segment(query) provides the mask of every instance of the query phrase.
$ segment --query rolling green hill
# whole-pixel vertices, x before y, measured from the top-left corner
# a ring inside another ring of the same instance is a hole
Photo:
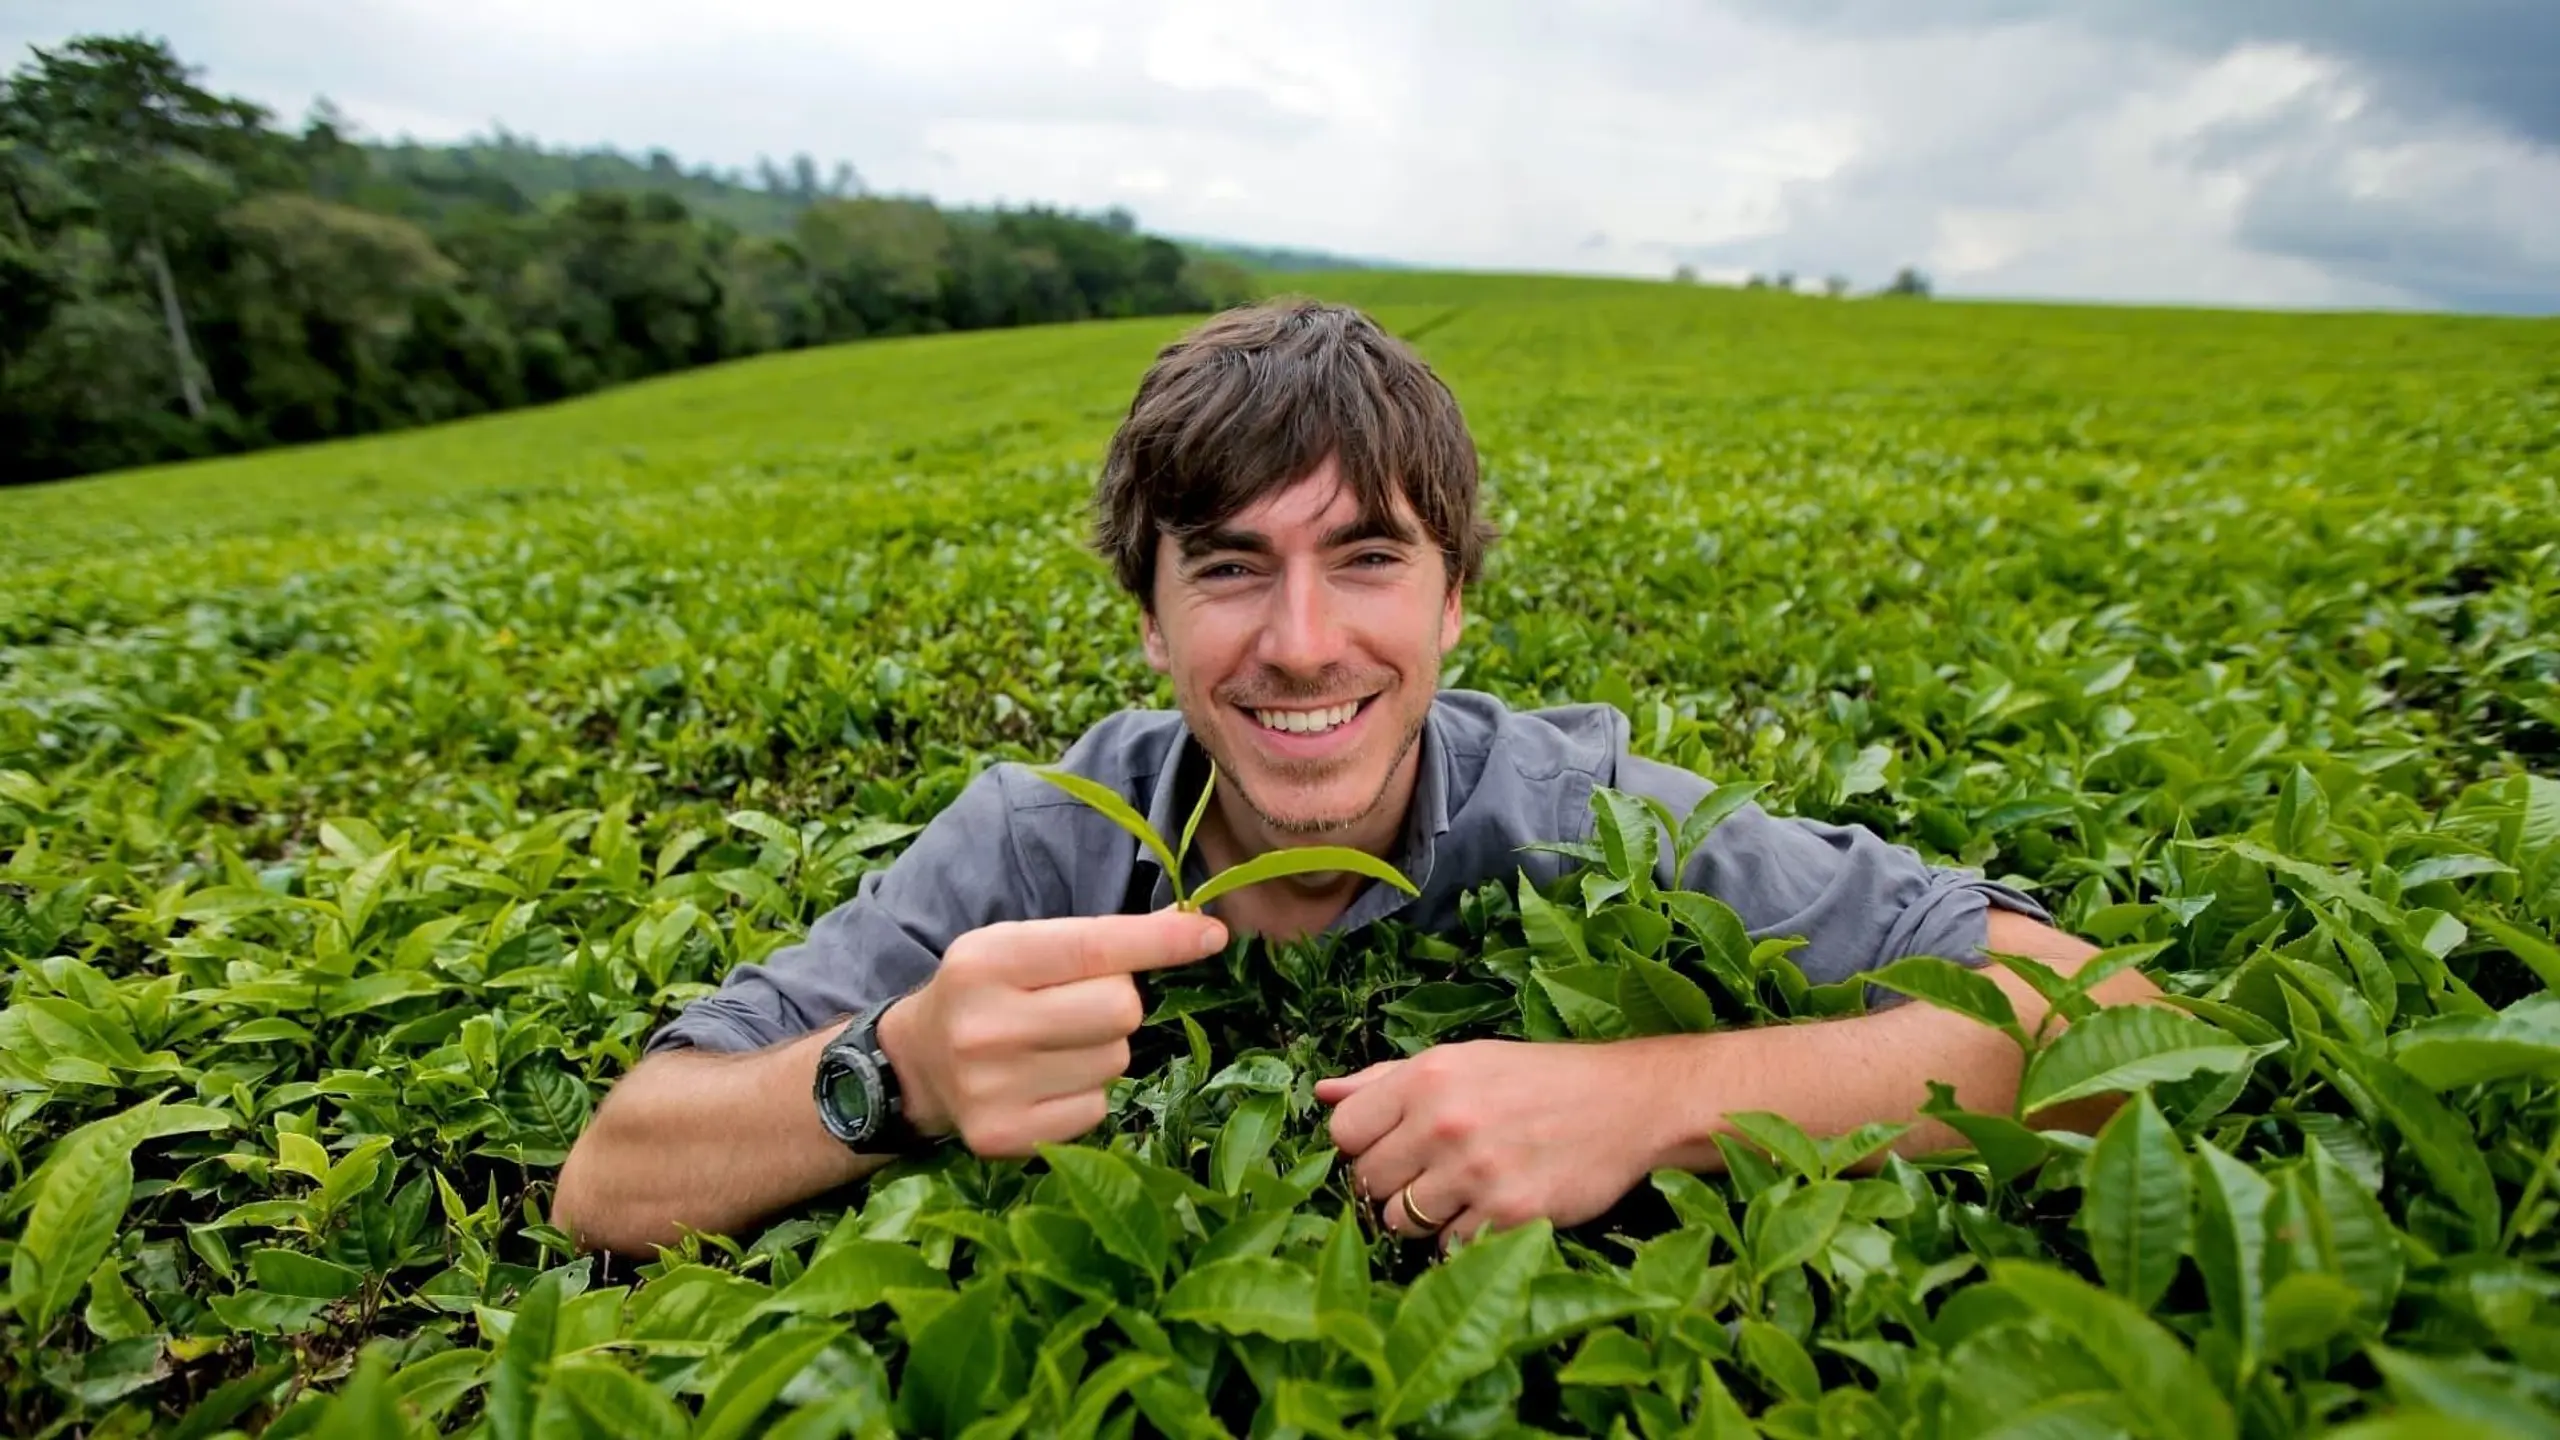
[[[1169,975],[1114,1122],[1042,1163],[922,1166],[643,1270],[592,1267],[545,1220],[559,1157],[648,1031],[731,969],[788,943],[994,759],[1046,761],[1102,715],[1167,698],[1080,527],[1095,463],[1147,360],[1190,321],[1158,318],[880,341],[742,360],[555,405],[403,434],[0,493],[0,949],[14,960],[0,1035],[11,1201],[5,1424],[335,1433],[818,1434],[1069,1433],[1066,1417],[1163,1433],[1821,1433],[2290,1435],[2428,1409],[2533,1434],[2560,1396],[2560,1091],[2560,376],[2551,321],[1860,302],[1627,282],[1373,272],[1289,277],[1411,335],[1467,407],[1501,541],[1445,678],[1523,704],[1603,699],[1628,712],[1638,750],[2021,884],[2187,1010],[2106,1011],[2038,1044],[2029,1095],[2129,1094],[2096,1141],[1955,1111],[1975,1147],[1848,1171],[1859,1147],[1763,1123],[1707,1181],[1666,1174],[1606,1224],[1514,1230],[1436,1266],[1360,1229],[1306,1084],[1364,1058],[1466,1037],[1582,1039],[1837,1016],[1867,1001],[1636,885],[1489,886],[1454,946],[1388,931]],[[1959,972],[1917,961],[1894,982],[1939,1004],[1984,1009]]]

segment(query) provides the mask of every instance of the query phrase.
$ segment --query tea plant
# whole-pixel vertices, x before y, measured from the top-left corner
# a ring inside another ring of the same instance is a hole
[[[1024,1164],[935,1156],[736,1236],[701,1236],[645,1265],[578,1255],[547,1216],[552,1176],[601,1092],[676,1009],[789,942],[996,759],[1043,764],[1112,710],[1164,700],[1126,603],[1075,543],[1090,468],[1164,322],[930,339],[776,357],[471,426],[0,496],[0,1144],[1,1426],[13,1434],[1045,1434],[2228,1435],[2552,1433],[2560,1410],[2560,780],[2560,390],[2548,323],[1823,304],[1689,287],[1384,274],[1323,281],[1414,334],[1469,408],[1503,541],[1442,678],[1529,705],[1605,699],[1627,713],[1637,750],[1726,782],[1685,818],[1603,790],[1553,882],[1487,875],[1452,936],[1398,928],[1224,954],[1143,980],[1153,1007],[1105,1128]],[[1717,1177],[1662,1173],[1602,1220],[1437,1250],[1375,1233],[1329,1146],[1315,1079],[1467,1037],[1573,1041],[1823,1020],[1898,1000],[1967,1013],[2019,1047],[2026,1085],[2006,1113],[1915,1095],[1966,1147],[1904,1158],[1892,1126],[1832,1137],[1742,1114]],[[2105,952],[2072,980],[2004,959],[2072,1022],[2029,1032],[1980,972],[1928,958],[1821,987],[1712,898],[1666,887],[1654,868],[1747,800],[1878,832],[2030,888]],[[2087,1014],[2092,970],[2149,973],[2170,1004]],[[2122,1096],[2095,1137],[2038,1128],[2045,1106]]]
[[[1113,790],[1087,778],[1053,768],[1039,768],[1033,773],[1074,795],[1130,835],[1163,866],[1179,909],[1194,914],[1223,894],[1251,885],[1299,874],[1351,872],[1384,882],[1410,895],[1419,893],[1411,881],[1393,866],[1362,851],[1340,846],[1300,846],[1271,851],[1240,863],[1204,880],[1195,890],[1186,890],[1184,866],[1199,826],[1215,794],[1219,775],[1213,762],[1176,846],[1168,846],[1149,821]]]

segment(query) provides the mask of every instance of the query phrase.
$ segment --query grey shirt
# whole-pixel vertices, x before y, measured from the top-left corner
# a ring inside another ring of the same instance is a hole
[[[1107,819],[1017,764],[999,764],[977,776],[890,866],[862,875],[853,897],[818,919],[805,940],[731,972],[717,992],[693,1003],[652,1036],[647,1049],[752,1050],[787,1040],[923,984],[955,937],[985,924],[1030,918],[1145,912],[1171,903],[1171,886],[1158,861]],[[1516,712],[1488,694],[1450,690],[1435,697],[1419,743],[1419,772],[1395,864],[1420,888],[1416,897],[1372,881],[1330,928],[1346,932],[1389,917],[1435,934],[1456,930],[1461,895],[1520,870],[1544,884],[1573,862],[1522,845],[1592,838],[1591,792],[1604,786],[1655,798],[1683,816],[1714,787],[1692,772],[1629,754],[1629,721],[1605,704]],[[1814,984],[1838,981],[1910,955],[1979,959],[1990,905],[2047,920],[2027,896],[1968,871],[1936,868],[1864,828],[1776,817],[1746,805],[1719,826],[1676,880],[1664,856],[1660,882],[1711,894],[1735,909],[1754,938],[1800,935],[1808,942],[1794,957]],[[1105,719],[1069,748],[1060,766],[1114,788],[1167,836],[1178,835],[1205,768],[1178,711],[1130,710]]]

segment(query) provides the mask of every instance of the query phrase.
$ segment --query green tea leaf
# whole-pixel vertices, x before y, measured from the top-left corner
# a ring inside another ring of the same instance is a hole
[[[2152,1433],[2204,1440],[2229,1440],[2238,1434],[2233,1412],[2207,1369],[2172,1334],[2124,1300],[2052,1267],[2005,1259],[1992,1265],[1992,1280],[2073,1341],[2113,1377],[2125,1399]]]
[[[1666,1297],[1645,1293],[1612,1276],[1559,1270],[1537,1276],[1530,1282],[1527,1323],[1512,1347],[1515,1354],[1541,1350],[1571,1338],[1591,1328],[1630,1316],[1674,1308],[1675,1302]]]
[[[1103,815],[1134,838],[1156,858],[1171,882],[1177,899],[1183,898],[1183,878],[1177,858],[1147,820],[1118,793],[1096,781],[1057,768],[1033,768],[1031,773],[1064,790]]]
[[[2189,1240],[2191,1192],[2185,1154],[2169,1124],[2146,1092],[2125,1103],[2102,1129],[2088,1159],[2080,1222],[2089,1239],[2092,1255],[2109,1288],[2147,1311],[2156,1305],[2175,1277]]]
[[[543,1398],[544,1409],[557,1405],[576,1417],[582,1434],[605,1437],[629,1437],[633,1440],[678,1440],[692,1432],[685,1416],[668,1398],[626,1370],[600,1357],[570,1354],[553,1363]]]
[[[1147,1194],[1142,1179],[1125,1158],[1110,1151],[1084,1146],[1043,1145],[1038,1152],[1064,1185],[1071,1203],[1109,1252],[1137,1267],[1150,1278],[1160,1276],[1169,1257],[1169,1241],[1162,1213]]]
[[[1652,893],[1654,872],[1663,838],[1650,811],[1637,797],[1609,787],[1596,787],[1591,798],[1595,834],[1608,875],[1630,882],[1630,893],[1640,900]]]
[[[1200,824],[1208,809],[1219,779],[1216,763],[1212,760],[1198,797],[1186,821],[1175,851],[1176,866],[1186,860],[1191,850]]]
[[[2317,1270],[2292,1273],[2275,1283],[2266,1295],[2264,1332],[2267,1351],[2279,1355],[2321,1347],[2353,1328],[2360,1302],[2357,1292],[2340,1278]]]
[[[2545,993],[2525,997],[2492,1016],[2448,1015],[2425,1020],[2397,1036],[2392,1047],[2392,1060],[2428,1089],[2441,1091],[2516,1077],[2560,1078],[2560,995]]]
[[[2036,1132],[2008,1116],[1963,1110],[1952,1088],[1932,1080],[1927,1087],[1931,1098],[1921,1108],[1921,1113],[1952,1128],[1973,1145],[1996,1181],[2009,1185],[2043,1164],[2050,1152],[2050,1145]]]
[[[1545,1267],[1552,1252],[1550,1226],[1542,1221],[1481,1237],[1459,1247],[1447,1261],[1422,1276],[1406,1294],[1385,1339],[1385,1353],[1396,1387],[1381,1407],[1381,1420],[1389,1426],[1406,1425],[1454,1394],[1462,1384],[1503,1360],[1511,1338],[1525,1319],[1531,1279]]]
[[[1832,1173],[1817,1142],[1793,1122],[1778,1114],[1760,1111],[1728,1112],[1724,1120],[1737,1131],[1794,1171],[1797,1176],[1809,1180],[1825,1179]]]
[[[1211,1152],[1212,1182],[1223,1194],[1238,1194],[1252,1168],[1268,1156],[1279,1134],[1286,1107],[1286,1097],[1280,1094],[1266,1092],[1253,1094],[1239,1102],[1219,1131]]]
[[[1299,1266],[1268,1258],[1240,1258],[1219,1261],[1190,1270],[1169,1288],[1158,1310],[1164,1319],[1188,1321],[1232,1334],[1260,1334],[1282,1341],[1312,1339],[1316,1333],[1316,1276]]]
[[[1622,953],[1617,989],[1619,1008],[1632,1034],[1645,1035],[1703,1033],[1719,1028],[1710,999],[1692,982],[1660,962]]]
[[[756,1341],[730,1365],[702,1408],[693,1431],[696,1440],[733,1440],[747,1433],[788,1383],[841,1333],[831,1327],[789,1323]],[[952,1347],[957,1336],[974,1333],[981,1343],[967,1348],[982,1357],[994,1348],[984,1343],[982,1325],[959,1331],[927,1324],[914,1339],[919,1361],[909,1368],[910,1384],[929,1386],[944,1374],[942,1347]],[[956,1408],[939,1412],[945,1415],[960,1415]],[[924,1347],[939,1342],[930,1353]]]
[[[1809,1354],[1791,1334],[1764,1320],[1753,1318],[1741,1321],[1738,1332],[1738,1345],[1743,1359],[1777,1394],[1803,1403],[1817,1399],[1822,1389],[1818,1372]]]
[[[31,1331],[40,1335],[78,1298],[113,1241],[131,1198],[134,1180],[131,1151],[152,1123],[153,1102],[104,1123],[83,1128],[60,1143],[33,1177],[34,1200],[23,1229],[17,1237],[9,1275],[12,1300]]]
[[[2193,1161],[2194,1187],[2198,1200],[2194,1251],[2217,1324],[2240,1343],[2244,1369],[2265,1349],[2264,1288],[2267,1213],[2274,1199],[2273,1187],[2254,1170],[2206,1141],[2196,1141]]]
[[[2055,1105],[2099,1094],[2124,1091],[2205,1071],[2225,1072],[2250,1062],[2250,1050],[2219,1029],[2164,1008],[2146,1005],[2111,1006],[2073,1024],[2030,1060],[2018,1101],[2019,1114],[2031,1115]]]
[[[2024,1050],[2032,1049],[2006,993],[1981,971],[1938,957],[1908,957],[1894,962],[1864,977],[1870,984],[1915,998],[1968,1017],[2005,1033]]]
[[[798,1277],[778,1291],[760,1308],[809,1316],[840,1317],[855,1315],[884,1303],[889,1289],[930,1289],[949,1283],[943,1273],[935,1269],[911,1246],[857,1237],[829,1243]]]
[[[2483,1250],[2495,1247],[2502,1223],[2502,1209],[2495,1185],[2470,1124],[2440,1101],[2428,1088],[2390,1060],[2377,1055],[2350,1052],[2324,1036],[2316,1041],[2320,1053],[2363,1088],[2440,1190],[2469,1223],[2472,1245]]]
[[[1227,869],[1203,882],[1190,897],[1191,906],[1199,908],[1234,890],[1275,879],[1298,874],[1347,871],[1387,883],[1409,895],[1419,894],[1417,887],[1393,866],[1364,852],[1340,846],[1308,846],[1269,851]]]
[[[1789,1194],[1771,1214],[1756,1243],[1753,1269],[1755,1278],[1764,1280],[1808,1261],[1826,1247],[1844,1215],[1853,1189],[1848,1182],[1822,1179]]]
[[[1682,820],[1676,844],[1676,850],[1684,874],[1690,860],[1719,826],[1768,788],[1767,782],[1728,783],[1715,786]]]
[[[2386,1379],[2394,1396],[2407,1406],[2476,1427],[2488,1433],[2526,1437],[2551,1434],[2560,1423],[2560,1412],[2547,1408],[2518,1393],[2461,1370],[2449,1359],[2425,1356],[2406,1350],[2373,1345],[2366,1351]]]

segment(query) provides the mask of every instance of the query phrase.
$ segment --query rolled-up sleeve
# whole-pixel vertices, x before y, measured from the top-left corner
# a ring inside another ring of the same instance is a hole
[[[1673,884],[1712,895],[1735,910],[1753,939],[1802,937],[1807,943],[1792,957],[1813,984],[1835,983],[1911,956],[1938,956],[1974,965],[1984,960],[1988,912],[1996,906],[2050,924],[2050,915],[2026,894],[1967,869],[1932,866],[1911,848],[1887,842],[1865,826],[1772,816],[1755,805],[1744,805],[1718,825]],[[1689,770],[1629,756],[1618,764],[1621,787],[1660,800],[1684,817],[1713,787]],[[1891,1004],[1902,998],[1870,987],[1870,1005]],[[1661,874],[1668,880],[1671,855],[1666,846]]]
[[[712,1051],[750,1051],[792,1039],[924,984],[953,940],[972,929],[1033,914],[1012,822],[1008,765],[981,772],[890,866],[863,874],[852,897],[821,917],[802,941],[730,972],[716,992],[692,1003],[650,1037],[647,1052],[689,1047]]]

